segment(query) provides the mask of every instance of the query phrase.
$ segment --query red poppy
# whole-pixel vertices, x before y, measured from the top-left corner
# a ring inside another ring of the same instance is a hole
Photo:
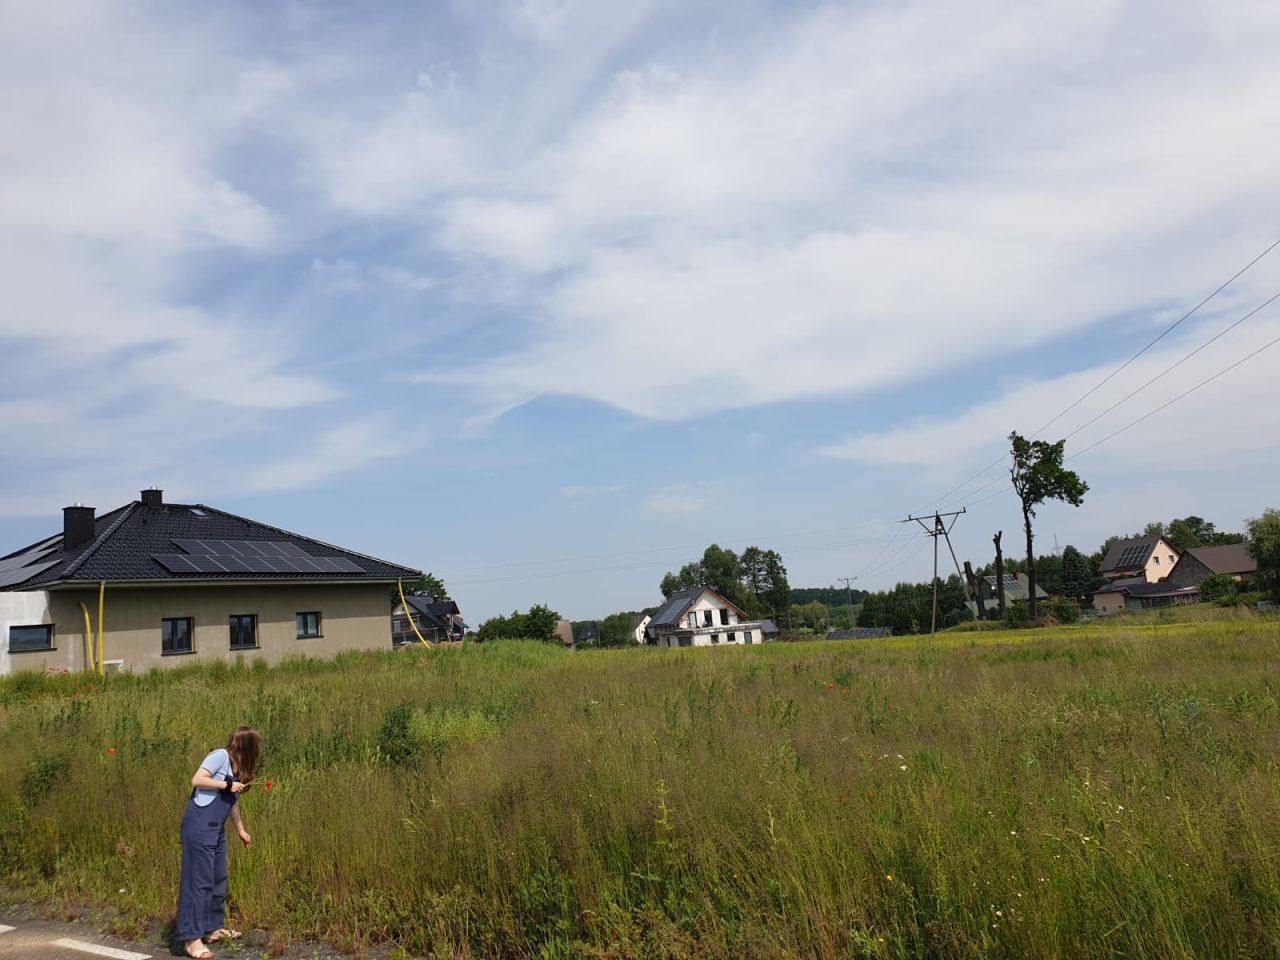
[[[830,689],[834,688],[834,683],[829,683],[827,684],[827,688]]]
[[[272,788],[273,783],[271,780],[267,780],[264,785],[264,789],[269,792]]]
[[[106,753],[110,754],[114,754],[118,751],[113,747],[106,748]]]

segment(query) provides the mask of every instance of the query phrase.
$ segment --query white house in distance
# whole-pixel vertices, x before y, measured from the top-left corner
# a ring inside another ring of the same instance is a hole
[[[651,615],[642,613],[636,615],[632,618],[631,627],[631,633],[633,642],[639,645],[645,644],[647,628],[652,619]]]
[[[764,622],[750,620],[745,613],[710,587],[695,587],[673,593],[653,616],[646,628],[646,644],[669,647],[708,646],[724,644],[751,644],[765,642]]]

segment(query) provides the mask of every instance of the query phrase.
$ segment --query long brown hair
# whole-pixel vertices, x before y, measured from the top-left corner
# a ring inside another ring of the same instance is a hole
[[[228,740],[227,749],[234,774],[239,782],[247,784],[253,780],[257,760],[261,747],[261,735],[250,727],[242,725],[236,728]]]

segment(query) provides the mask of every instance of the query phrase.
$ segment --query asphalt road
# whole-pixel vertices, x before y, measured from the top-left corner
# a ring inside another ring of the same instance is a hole
[[[94,957],[106,957],[115,960],[157,960],[170,956],[170,950],[157,950],[155,944],[136,944],[94,934],[74,926],[0,915],[0,960],[89,960]]]

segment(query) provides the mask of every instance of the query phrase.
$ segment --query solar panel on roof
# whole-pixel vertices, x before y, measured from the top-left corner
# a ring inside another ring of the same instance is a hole
[[[55,566],[62,561],[59,560],[51,561],[13,568],[0,572],[0,587],[6,587],[22,583]]]
[[[187,573],[198,572],[190,557],[180,554],[162,554],[153,556],[154,559],[172,573]]]
[[[56,548],[56,544],[47,542],[32,547],[21,553],[0,561],[0,572],[3,572],[27,566],[36,562]]]

